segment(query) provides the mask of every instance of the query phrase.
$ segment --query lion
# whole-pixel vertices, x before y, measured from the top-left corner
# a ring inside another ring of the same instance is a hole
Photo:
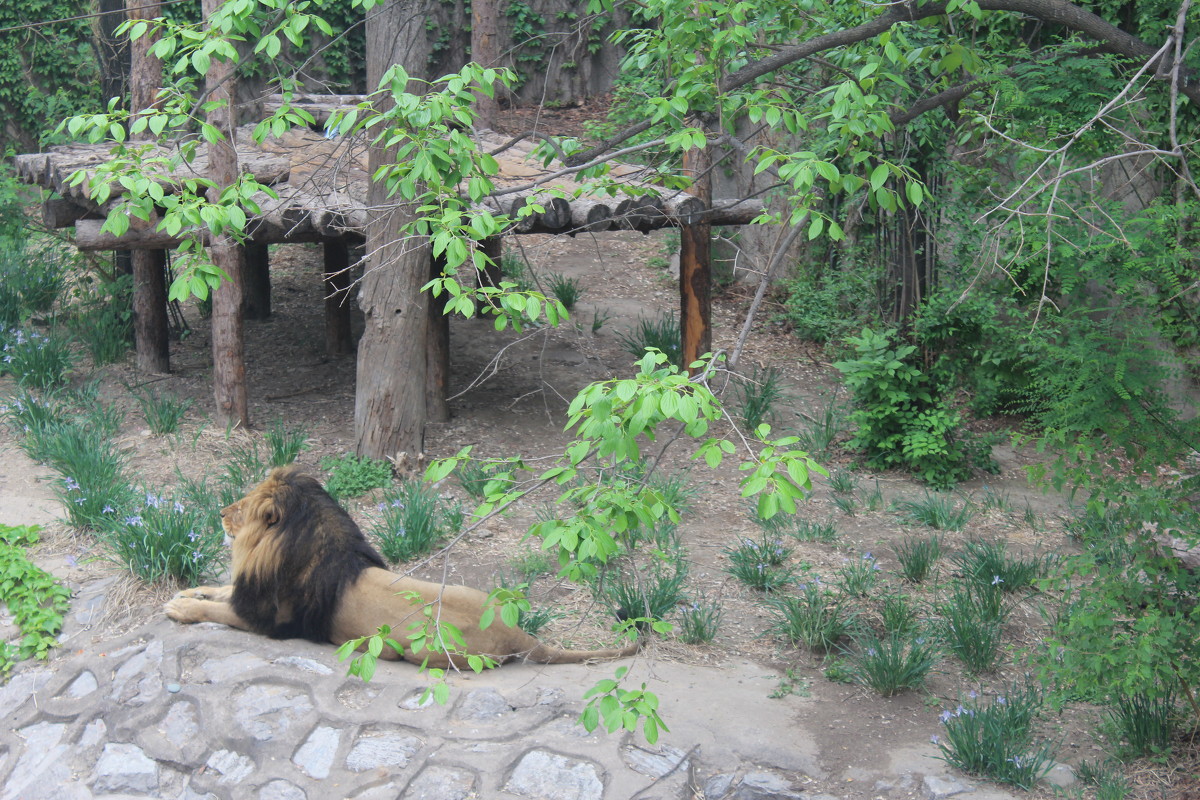
[[[167,616],[180,623],[215,622],[279,639],[298,638],[336,645],[375,634],[382,625],[389,625],[397,641],[405,642],[405,633],[412,623],[425,624],[427,606],[435,620],[456,626],[465,641],[452,655],[425,650],[416,654],[406,647],[402,656],[386,646],[379,657],[440,668],[465,666],[467,655],[485,656],[499,663],[516,660],[556,664],[628,657],[638,651],[638,641],[615,649],[573,650],[545,645],[522,629],[504,624],[498,612],[487,630],[479,626],[489,598],[480,590],[463,586],[450,586],[393,574],[358,526],[316,480],[293,466],[277,468],[245,497],[222,510],[221,517],[232,552],[232,585],[216,587],[204,586],[181,591],[164,606]]]

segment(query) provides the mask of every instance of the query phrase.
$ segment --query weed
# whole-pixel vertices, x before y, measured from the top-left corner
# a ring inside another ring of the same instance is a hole
[[[12,373],[19,386],[47,390],[63,385],[66,381],[66,374],[74,364],[74,357],[65,339],[55,334],[47,335],[34,331],[17,330],[3,349],[3,370]]]
[[[1042,558],[1021,559],[1007,556],[1006,543],[971,540],[966,543],[965,550],[956,555],[954,559],[965,579],[980,585],[995,585],[1005,592],[1014,592],[1031,588],[1036,580],[1046,574],[1047,560]]]
[[[640,319],[637,327],[626,333],[618,333],[618,338],[626,351],[640,359],[649,348],[657,349],[666,355],[672,364],[682,367],[682,351],[680,325],[672,312],[661,316],[656,320]]]
[[[742,376],[733,384],[733,391],[742,421],[749,431],[755,431],[762,424],[771,422],[774,417],[774,406],[782,395],[782,382],[781,373],[774,367],[762,369],[755,367],[749,376]]]
[[[612,317],[608,309],[602,310],[598,308],[593,310],[593,319],[591,323],[591,331],[593,335],[597,334],[602,328]]]
[[[966,503],[960,506],[955,503],[951,497],[926,494],[924,499],[899,502],[899,508],[904,512],[903,517],[906,522],[920,524],[940,530],[961,531],[974,515],[974,510]]]
[[[1175,698],[1173,694],[1169,693],[1155,697],[1145,693],[1118,695],[1111,703],[1108,710],[1109,718],[1124,743],[1129,755],[1137,757],[1161,755],[1169,751],[1175,728],[1177,717]]]
[[[856,616],[841,599],[834,598],[831,592],[824,590],[818,578],[813,579],[799,586],[797,594],[774,596],[768,600],[770,609],[776,619],[770,630],[784,637],[794,645],[803,645],[815,649],[828,651],[856,628]]]
[[[911,583],[921,583],[934,574],[936,564],[941,556],[941,538],[937,535],[926,537],[906,537],[895,549],[895,554],[901,566],[901,574],[905,580]]]
[[[508,563],[517,573],[523,582],[529,583],[536,578],[553,571],[554,567],[549,556],[544,551],[531,549],[511,558]]]
[[[372,530],[379,540],[381,552],[388,561],[394,564],[406,561],[431,552],[441,539],[457,534],[462,529],[463,515],[460,507],[446,507],[433,488],[417,480],[405,480],[399,486],[385,489],[382,500],[377,507],[377,518]]]
[[[997,696],[988,706],[981,706],[974,692],[952,712],[948,710],[941,711],[940,718],[944,726],[944,736],[933,738],[941,753],[940,758],[960,770],[1028,790],[1053,766],[1055,747],[1052,743],[1044,742],[1034,748],[1032,740],[1032,722],[1042,706],[1042,696],[1037,688],[1010,687],[1006,696]]]
[[[364,494],[370,490],[389,486],[392,481],[392,469],[389,461],[347,454],[339,457],[328,457],[321,460],[320,467],[330,473],[324,489],[338,502]]]
[[[576,279],[567,277],[557,273],[549,273],[546,277],[547,284],[551,292],[562,304],[568,310],[572,310],[585,292]]]
[[[816,458],[824,457],[829,454],[836,440],[846,429],[848,411],[844,405],[830,400],[813,419],[806,420],[806,425],[794,434],[799,438],[798,447]]]
[[[302,426],[287,426],[281,418],[276,418],[263,435],[268,451],[268,462],[271,467],[279,467],[292,463],[303,451],[309,447],[307,430]]]
[[[857,490],[858,484],[858,480],[853,473],[845,470],[839,470],[829,475],[829,482],[831,490],[836,494],[845,495],[853,494]]]
[[[699,599],[681,607],[679,633],[681,640],[688,644],[705,644],[711,642],[717,634],[723,614],[719,599],[711,601],[702,595]]]
[[[726,571],[743,583],[751,588],[766,592],[776,591],[789,583],[793,579],[794,571],[785,561],[792,551],[779,539],[772,539],[763,533],[758,540],[747,538],[733,547],[725,548],[724,552],[731,562]]]
[[[859,559],[850,559],[839,572],[839,584],[844,592],[851,597],[868,597],[876,586],[881,568],[871,553],[867,552]]]
[[[765,521],[754,514],[753,519],[767,535],[778,537],[787,536],[801,542],[813,542],[832,543],[837,541],[838,535],[836,525],[832,520],[820,521],[811,520],[793,515],[780,513]]]
[[[780,676],[776,688],[767,696],[771,699],[780,699],[792,695],[800,697],[809,697],[811,693],[808,680],[799,676],[793,668],[787,668],[782,676]]]
[[[118,510],[101,533],[114,561],[126,567],[141,579],[150,582],[171,578],[179,580],[190,586],[196,585],[219,564],[223,555],[223,533],[209,526],[211,517],[207,509],[194,505],[188,506],[178,500],[149,491],[143,491],[138,501]]]
[[[127,387],[138,403],[143,415],[152,434],[161,435],[176,432],[191,404],[190,400],[182,400],[165,394],[159,395],[147,388]]]
[[[902,691],[921,688],[926,677],[939,658],[938,646],[929,638],[921,636],[910,637],[894,631],[882,638],[871,635],[861,635],[855,638],[856,650],[847,652],[846,659],[847,663],[846,670],[853,682],[870,688],[883,696],[891,696]]]
[[[599,586],[602,596],[607,599],[614,614],[619,621],[636,620],[638,629],[644,631],[649,629],[649,620],[663,619],[677,606],[684,601],[683,584],[686,578],[686,570],[682,561],[677,561],[671,574],[659,566],[649,570],[630,570],[610,569],[602,573]]]
[[[557,619],[562,618],[565,614],[545,607],[541,608],[520,609],[517,626],[530,635],[535,636],[539,634],[545,626]]]
[[[31,658],[47,659],[50,648],[58,643],[57,635],[61,629],[64,617],[69,607],[70,591],[55,581],[53,576],[33,563],[26,554],[26,547],[37,543],[37,526],[10,526],[0,524],[0,605],[5,605],[22,635],[12,643],[0,644],[0,678],[6,676],[16,661]]]
[[[943,636],[948,650],[959,658],[970,671],[976,674],[983,674],[991,671],[998,664],[1004,613],[1001,592],[973,584],[956,584],[950,598],[938,608],[943,621]]]

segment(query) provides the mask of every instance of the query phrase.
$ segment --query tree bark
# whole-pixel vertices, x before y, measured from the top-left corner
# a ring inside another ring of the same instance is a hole
[[[355,418],[355,432],[358,455],[394,459],[398,466],[419,460],[427,415],[426,405],[428,313],[427,296],[420,291],[429,276],[430,253],[427,242],[400,238],[399,229],[414,218],[412,207],[387,197],[384,184],[373,182],[368,191],[369,216],[366,237],[367,264],[358,301],[365,317],[365,329],[358,348]],[[426,1],[392,0],[368,15],[367,28],[368,87],[377,87],[385,67],[399,63],[413,74],[420,74],[428,60],[429,46],[423,24]],[[371,148],[368,174],[395,159],[395,149]]]
[[[132,250],[130,257],[134,283],[133,309],[136,362],[139,371],[164,374],[170,371],[169,331],[167,315],[166,261],[165,250]],[[150,55],[149,50],[157,39],[155,34],[149,32],[131,43],[130,110],[135,114],[150,108],[154,103],[162,82],[162,65],[159,59]],[[160,6],[147,0],[125,0],[129,19],[151,19],[160,15]],[[149,132],[144,132],[139,138],[150,138]]]
[[[244,252],[243,273],[244,278],[243,299],[243,310],[244,318],[257,320],[268,319],[271,314],[271,290],[269,249],[267,244],[255,242],[246,242],[241,246]]]
[[[680,292],[682,351],[683,366],[694,372],[689,366],[711,348],[711,225],[707,218],[703,218],[681,227],[680,268],[679,284]],[[695,181],[689,191],[706,207],[710,205],[712,189],[711,174],[711,152],[708,148],[700,150],[687,150],[684,156],[684,172]]]
[[[330,355],[348,355],[354,352],[351,321],[349,291],[351,284],[349,249],[345,239],[332,239],[324,241],[324,274],[326,341],[326,352]]]
[[[498,39],[499,17],[498,0],[474,0],[471,4],[472,21],[471,38],[471,60],[482,66],[496,68],[499,64],[499,44]],[[477,116],[476,127],[480,129],[494,129],[499,107],[494,94],[490,97],[482,92],[477,92],[474,107]]]
[[[213,293],[212,329],[213,385],[217,421],[228,426],[249,427],[248,401],[245,382],[244,343],[242,308],[243,300],[243,250],[227,233],[213,237],[208,249],[212,262],[229,277]],[[223,133],[226,139],[209,147],[209,177],[216,185],[209,193],[210,202],[216,202],[222,190],[237,181],[239,169],[235,145],[236,115],[232,104],[236,89],[233,63],[214,59],[205,80],[210,102],[215,104],[206,120]],[[223,0],[202,0],[202,13],[207,20],[221,5]]]

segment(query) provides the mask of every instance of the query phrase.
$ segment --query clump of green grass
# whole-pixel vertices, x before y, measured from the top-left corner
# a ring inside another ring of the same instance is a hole
[[[857,628],[855,612],[840,598],[836,597],[822,586],[818,578],[814,578],[800,585],[796,594],[776,595],[768,600],[769,608],[775,618],[771,630],[789,641],[792,645],[803,645],[813,649],[827,651]]]
[[[1045,559],[1035,557],[1026,559],[1010,556],[1007,552],[1007,543],[978,540],[968,540],[964,550],[953,558],[965,580],[982,585],[997,585],[1003,592],[1017,592],[1032,588],[1036,580],[1044,576],[1047,569],[1047,563]]]
[[[872,554],[868,551],[859,559],[849,559],[839,572],[839,584],[844,592],[850,597],[868,597],[875,588],[882,569]]]
[[[3,370],[12,374],[19,386],[43,390],[51,390],[66,384],[66,375],[73,366],[75,359],[66,340],[56,333],[45,334],[32,330],[17,329],[3,349]]]
[[[665,354],[671,363],[682,368],[682,350],[680,325],[672,312],[655,319],[639,319],[638,325],[627,333],[618,333],[618,338],[626,351],[639,359],[644,356],[647,349],[654,348]]]
[[[734,546],[725,548],[724,552],[730,562],[725,571],[749,587],[761,591],[768,592],[777,591],[791,582],[795,571],[785,562],[792,551],[779,538],[772,538],[764,534],[757,539],[745,538]]]
[[[548,625],[555,620],[564,617],[565,614],[546,607],[531,608],[527,609],[521,609],[519,612],[517,626],[532,636],[536,636]]]
[[[1108,712],[1109,720],[1122,741],[1125,753],[1134,757],[1161,756],[1169,752],[1179,716],[1174,693],[1169,691],[1159,695],[1144,693],[1118,695],[1110,702]]]
[[[957,531],[963,530],[973,517],[975,512],[967,503],[957,505],[951,497],[927,494],[922,500],[903,501],[898,505],[904,513],[903,517],[907,522],[924,525],[935,529]]]
[[[940,718],[944,727],[943,734],[933,738],[941,753],[940,758],[960,770],[1028,790],[1053,766],[1056,746],[1049,742],[1034,743],[1032,725],[1043,704],[1042,694],[1036,688],[1012,686],[1005,695],[998,696],[989,704],[983,705],[973,691],[954,711],[941,711]]]
[[[760,526],[766,535],[778,538],[786,536],[801,542],[812,542],[833,543],[838,540],[838,530],[833,520],[818,521],[804,518],[791,514],[780,513],[769,519],[764,520],[752,514],[753,521]]]
[[[141,490],[136,502],[130,503],[109,516],[108,523],[100,532],[112,560],[126,567],[141,579],[152,582],[173,578],[190,586],[198,584],[220,564],[223,556],[223,533],[210,527],[211,516],[208,510],[153,491]]]
[[[82,421],[73,421],[47,430],[39,447],[47,463],[61,476],[55,483],[55,492],[63,506],[68,523],[77,529],[99,530],[105,527],[118,510],[126,506],[133,491],[129,477],[126,473],[127,459],[123,451],[114,445],[101,429]]]
[[[309,447],[307,430],[302,426],[287,426],[282,419],[276,418],[265,432],[263,436],[268,452],[267,460],[271,467],[278,467],[293,463],[300,454]]]
[[[830,474],[829,479],[829,484],[831,489],[834,493],[843,495],[852,494],[857,490],[858,484],[858,480],[853,473],[845,470],[839,470]]]
[[[508,492],[513,486],[515,482],[506,476],[505,465],[498,463],[474,461],[462,461],[455,467],[454,472],[463,488],[473,498],[482,501],[490,494]]]
[[[723,611],[719,600],[711,600],[703,596],[680,608],[679,638],[687,644],[706,644],[714,640],[719,629],[723,615]]]
[[[21,437],[21,448],[35,461],[44,462],[46,458],[44,447],[47,435],[52,428],[66,423],[68,419],[68,410],[57,394],[51,393],[44,394],[25,389],[18,389],[14,394],[6,398],[0,408],[0,414],[8,425]]]
[[[775,415],[774,407],[783,394],[782,376],[778,369],[772,367],[761,369],[755,367],[750,374],[739,378],[733,385],[735,400],[742,420],[747,430],[754,431],[762,424],[771,422]]]
[[[177,431],[191,404],[190,400],[177,398],[166,394],[158,394],[146,387],[129,387],[130,392],[135,398],[152,434],[157,435],[169,434]]]
[[[541,550],[529,549],[509,559],[509,565],[520,577],[522,582],[528,583],[541,576],[554,571],[554,566],[548,554]]]
[[[231,446],[229,458],[224,467],[218,485],[219,500],[222,507],[230,505],[245,495],[251,488],[259,483],[265,478],[268,467],[261,455],[258,440],[249,438]]]
[[[844,405],[831,400],[821,408],[813,419],[806,420],[804,425],[794,434],[799,438],[798,447],[818,459],[828,456],[839,436],[846,430],[848,411]]]
[[[394,564],[407,561],[430,552],[443,540],[457,534],[462,530],[464,515],[459,505],[448,506],[437,494],[433,488],[419,481],[407,480],[398,486],[386,489],[376,511],[376,521],[371,529],[380,543],[380,551],[388,561]]]
[[[904,636],[914,635],[919,627],[919,609],[909,596],[898,592],[886,594],[881,600],[880,609],[884,630],[890,634],[896,634]]]
[[[91,358],[93,366],[97,367],[120,362],[127,354],[132,344],[133,331],[131,315],[125,306],[114,303],[105,303],[92,306],[72,318],[69,323],[72,332]]]
[[[1002,600],[1003,593],[993,587],[959,583],[954,586],[949,598],[939,607],[943,628],[943,636],[947,650],[954,654],[973,674],[983,674],[992,671],[999,662],[1003,620],[1006,613]]]
[[[393,476],[391,464],[385,460],[346,454],[338,457],[327,457],[321,460],[320,467],[330,473],[324,489],[338,502],[351,498],[360,496],[373,489],[391,486]]]
[[[676,560],[671,569],[658,565],[648,570],[628,569],[609,569],[602,573],[599,585],[601,596],[606,599],[618,621],[641,620],[637,624],[638,630],[648,630],[651,624],[645,620],[660,620],[668,616],[685,598],[683,586],[687,574],[684,562]]]
[[[925,678],[939,660],[939,649],[932,637],[910,636],[897,632],[893,632],[881,638],[871,634],[862,634],[855,638],[856,649],[847,652],[845,669],[853,682],[865,686],[886,697],[908,690],[920,689],[924,684]]]
[[[906,537],[895,549],[895,554],[901,566],[901,574],[905,581],[916,584],[921,583],[934,575],[937,563],[942,554],[942,543],[939,535],[923,537]]]
[[[571,278],[557,273],[548,273],[546,277],[546,283],[551,292],[562,304],[568,310],[573,309],[584,293],[583,289],[575,278]]]

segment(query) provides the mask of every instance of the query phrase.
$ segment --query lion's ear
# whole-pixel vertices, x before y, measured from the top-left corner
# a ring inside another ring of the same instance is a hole
[[[269,503],[263,512],[263,522],[268,526],[272,526],[280,521],[281,515],[277,506],[275,503]]]

